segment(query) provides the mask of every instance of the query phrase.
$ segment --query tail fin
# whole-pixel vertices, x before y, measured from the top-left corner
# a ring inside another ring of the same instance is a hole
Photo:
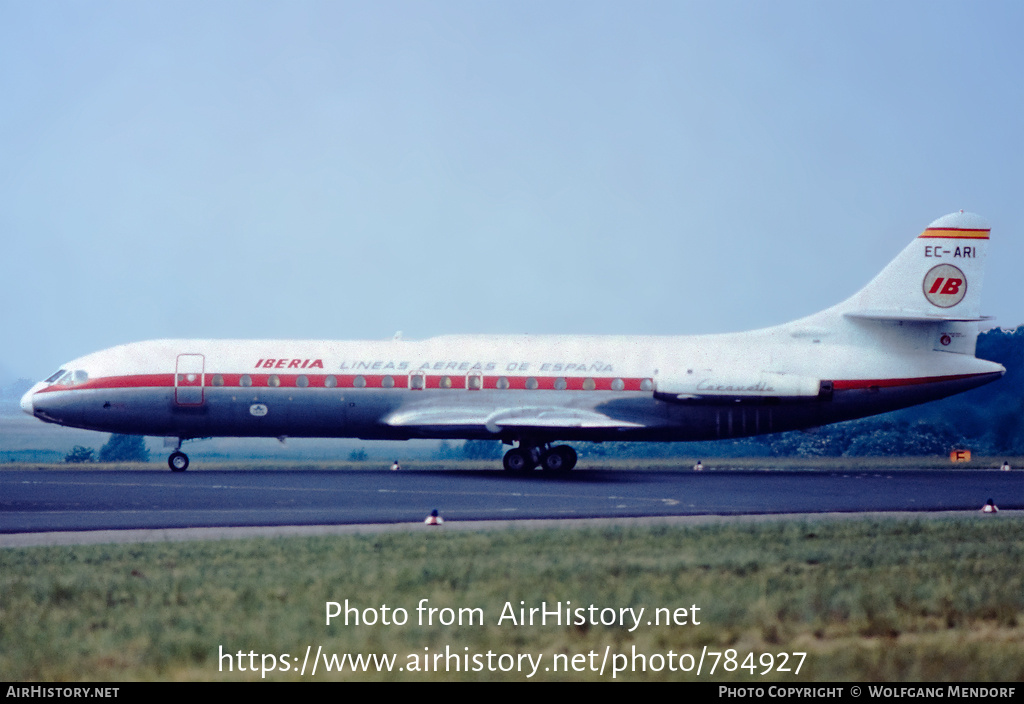
[[[987,319],[979,314],[985,259],[991,227],[979,216],[961,211],[936,219],[877,276],[859,292],[832,310],[848,317],[880,320],[974,322]]]

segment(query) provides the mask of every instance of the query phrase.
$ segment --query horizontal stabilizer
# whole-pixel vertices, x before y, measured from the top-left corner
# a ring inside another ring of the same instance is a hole
[[[857,310],[845,312],[845,316],[850,318],[871,320],[890,321],[935,322],[979,322],[993,319],[993,316],[982,316],[972,317],[961,315],[923,312],[918,310],[913,311],[892,309],[886,310],[880,309]]]

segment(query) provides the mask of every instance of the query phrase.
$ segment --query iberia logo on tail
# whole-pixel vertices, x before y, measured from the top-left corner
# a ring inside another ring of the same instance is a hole
[[[924,277],[923,286],[924,293],[929,302],[940,308],[949,308],[958,304],[965,296],[967,289],[966,275],[957,267],[949,264],[941,264],[930,269]]]

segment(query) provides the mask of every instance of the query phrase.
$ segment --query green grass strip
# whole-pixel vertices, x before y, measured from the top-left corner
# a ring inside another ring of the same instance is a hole
[[[790,681],[874,680],[987,681],[1024,679],[1024,545],[1019,518],[1001,515],[958,519],[812,521],[580,529],[410,533],[178,543],[0,549],[0,671],[8,681],[261,679],[261,672],[227,670],[219,652],[303,656],[306,652],[395,654],[398,668],[425,654],[532,654],[549,667],[560,653],[563,663],[588,653],[681,655],[735,649],[741,663],[747,653],[807,652],[800,674],[725,669],[723,662],[714,676],[662,668],[617,673],[616,679]],[[625,625],[497,623],[506,605],[527,607],[644,608],[643,624],[631,630]],[[523,672],[323,672],[302,677],[290,667],[267,674],[267,679],[422,680],[426,679],[525,680]],[[325,625],[326,601],[348,602],[361,610],[406,609],[406,625]],[[697,605],[699,625],[647,625],[658,607],[673,611]],[[611,680],[610,672],[550,672],[541,667],[531,679]],[[479,609],[483,622],[441,625],[461,609]],[[418,624],[416,607],[424,598],[435,611],[433,625]]]

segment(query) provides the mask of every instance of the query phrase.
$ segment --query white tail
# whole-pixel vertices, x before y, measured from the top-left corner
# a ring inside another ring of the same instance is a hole
[[[980,305],[986,251],[991,227],[979,216],[961,211],[935,220],[877,276],[859,292],[833,310],[850,317],[913,321],[982,321]]]

